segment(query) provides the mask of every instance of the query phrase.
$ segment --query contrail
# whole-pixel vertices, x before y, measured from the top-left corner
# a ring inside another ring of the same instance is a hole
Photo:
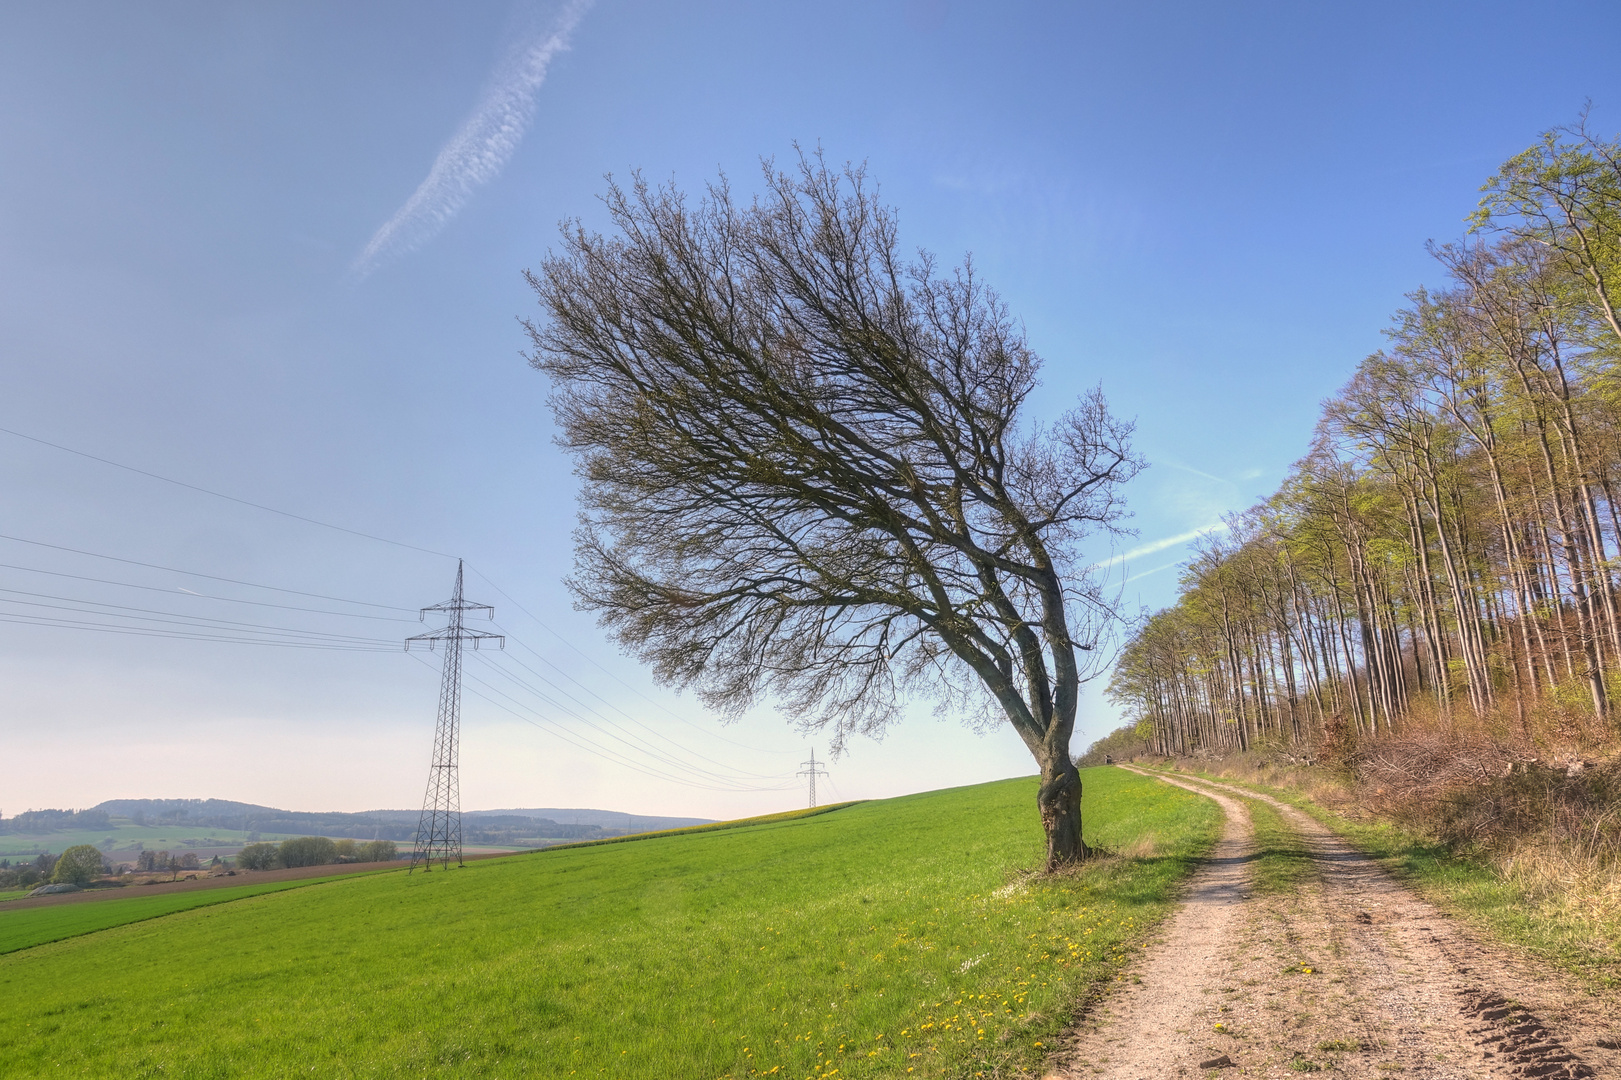
[[[1171,547],[1191,541],[1211,533],[1225,531],[1228,527],[1225,523],[1220,522],[1173,536],[1150,542],[1132,549],[1120,555],[1118,559],[1124,561],[1161,551]]]
[[[594,0],[567,0],[549,27],[534,35],[495,71],[478,106],[436,156],[428,174],[413,194],[375,234],[353,262],[351,272],[358,280],[366,277],[387,258],[417,249],[440,231],[465,204],[474,189],[494,179],[515,152],[535,112],[536,97],[554,57],[568,48],[572,32]]]
[[[1176,469],[1222,484],[1231,485],[1232,481],[1177,462],[1160,457],[1156,459],[1156,464],[1164,464]]]
[[[1191,541],[1205,535],[1223,531],[1229,527],[1224,523],[1220,522],[1173,536],[1149,542],[1114,556],[1107,560],[1093,564],[1087,569],[1094,570],[1157,552]]]
[[[1135,574],[1125,579],[1122,584],[1128,584],[1163,571],[1180,565],[1179,561],[1165,564],[1150,570]]]

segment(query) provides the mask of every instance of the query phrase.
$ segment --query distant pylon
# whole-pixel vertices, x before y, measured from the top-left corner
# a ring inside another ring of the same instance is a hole
[[[828,775],[814,756],[814,748],[812,748],[810,760],[802,764],[802,769],[795,775],[808,777],[808,804],[811,809],[817,805],[816,786],[816,778],[819,774],[824,777]]]
[[[406,639],[407,652],[413,643],[426,643],[431,651],[443,642],[445,651],[432,763],[416,836],[409,873],[421,862],[426,873],[436,857],[446,869],[452,857],[462,866],[462,828],[458,778],[461,644],[469,640],[477,650],[481,642],[493,640],[504,649],[504,636],[464,628],[464,613],[482,610],[493,620],[493,607],[472,603],[463,599],[463,566],[459,559],[453,597],[450,601],[421,609],[420,617],[424,619],[429,612],[445,612],[449,618],[445,628]]]

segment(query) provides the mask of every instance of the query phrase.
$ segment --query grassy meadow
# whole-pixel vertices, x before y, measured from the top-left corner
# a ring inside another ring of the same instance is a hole
[[[1085,771],[1087,840],[1115,853],[1067,876],[1033,877],[1043,852],[1031,778],[854,805],[828,814],[734,829],[513,856],[446,872],[361,876],[189,910],[0,956],[0,1076],[96,1075],[188,1077],[429,1075],[646,1078],[793,1077],[989,1077],[1035,1072],[1075,1007],[1112,975],[1143,930],[1169,910],[1178,882],[1218,833],[1219,813],[1210,801],[1114,768]]]
[[[1255,857],[1251,865],[1254,891],[1263,895],[1294,892],[1314,876],[1315,872],[1310,852],[1300,834],[1287,823],[1279,812],[1270,805],[1255,799],[1243,798],[1250,817],[1255,847]]]
[[[142,896],[137,889],[128,890],[135,895],[100,898],[92,901],[47,905],[0,914],[0,955],[48,943],[197,908],[318,884],[334,878],[315,877],[301,879]]]
[[[254,840],[278,842],[294,834],[270,833],[259,834],[237,830],[197,827],[180,824],[148,826],[135,825],[127,819],[115,819],[111,827],[97,830],[67,829],[42,833],[0,833],[0,858],[8,858],[15,862],[30,860],[44,851],[58,855],[68,847],[86,844],[108,851],[127,851],[142,846],[151,850],[173,850],[177,853],[198,849],[204,850],[238,848]]]

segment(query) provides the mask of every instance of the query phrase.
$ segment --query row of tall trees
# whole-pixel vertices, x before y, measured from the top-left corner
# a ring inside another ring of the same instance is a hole
[[[1340,393],[1325,404],[1310,450],[1271,499],[1230,521],[1184,569],[1178,604],[1143,620],[1118,661],[1109,691],[1164,753],[1247,747],[1258,742],[1310,746],[1393,729],[1419,708],[1445,719],[1494,718],[1532,736],[1539,724],[1556,723],[1593,742],[1610,737],[1621,714],[1621,565],[1621,377],[1621,141],[1595,138],[1584,124],[1551,132],[1491,178],[1468,241],[1430,248],[1447,275],[1444,288],[1416,291],[1391,325],[1388,347],[1366,359]]]

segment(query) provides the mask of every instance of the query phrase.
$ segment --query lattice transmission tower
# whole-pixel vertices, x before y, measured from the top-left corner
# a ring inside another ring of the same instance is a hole
[[[483,611],[493,620],[493,607],[466,601],[463,596],[463,566],[459,559],[453,597],[449,601],[421,609],[420,618],[425,619],[429,612],[444,612],[449,620],[444,628],[406,639],[405,648],[424,643],[432,650],[444,644],[444,661],[432,762],[408,874],[421,863],[426,873],[437,858],[445,869],[453,857],[462,866],[462,829],[458,770],[462,643],[470,641],[476,650],[483,642],[492,641],[504,649],[504,636],[464,627],[464,616],[469,612]]]
[[[808,806],[813,809],[817,805],[816,786],[816,779],[818,775],[827,777],[827,772],[816,760],[814,754],[814,748],[812,748],[810,760],[801,764],[803,768],[795,775],[808,777]]]

